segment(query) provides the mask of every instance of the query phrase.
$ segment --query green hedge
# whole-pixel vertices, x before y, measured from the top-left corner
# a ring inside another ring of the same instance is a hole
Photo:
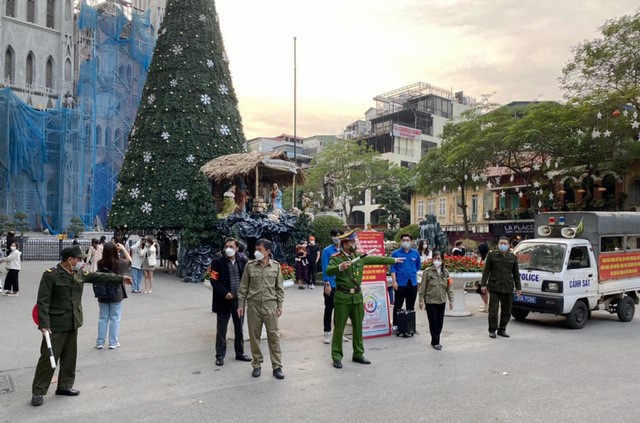
[[[322,246],[326,246],[331,244],[331,237],[330,235],[331,229],[336,228],[344,229],[345,224],[343,220],[333,216],[321,216],[315,218],[311,225],[311,234],[316,238],[316,242]]]
[[[399,243],[401,241],[400,238],[402,234],[407,233],[411,234],[412,238],[415,242],[419,237],[419,227],[417,224],[413,224],[399,229],[396,234],[394,238],[395,241]]]

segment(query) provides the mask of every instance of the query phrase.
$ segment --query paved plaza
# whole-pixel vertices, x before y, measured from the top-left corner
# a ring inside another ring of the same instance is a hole
[[[344,369],[338,370],[331,366],[330,346],[322,344],[322,290],[285,290],[284,314],[280,322],[285,379],[279,382],[271,375],[266,342],[261,342],[266,357],[261,378],[252,379],[250,363],[234,361],[231,344],[223,367],[214,366],[215,314],[211,313],[211,292],[200,284],[186,284],[157,270],[153,295],[132,294],[124,301],[119,350],[94,350],[97,327],[98,305],[89,286],[84,293],[84,325],[79,331],[76,388],[82,392],[78,398],[55,396],[53,384],[41,407],[30,406],[32,378],[39,353],[40,336],[30,317],[42,271],[54,262],[24,262],[20,277],[20,297],[0,297],[0,422],[91,422],[108,420],[118,422],[332,422],[386,421],[479,422],[556,422],[637,421],[633,405],[640,396],[640,372],[635,362],[640,344],[640,319],[621,324],[614,315],[597,311],[584,330],[567,330],[561,317],[534,315],[524,323],[512,321],[508,328],[511,339],[489,339],[486,314],[476,312],[481,301],[479,295],[469,294],[466,301],[472,317],[445,318],[441,352],[430,349],[426,313],[418,312],[417,323],[420,334],[412,338],[385,337],[365,341],[366,357],[374,363],[370,367],[350,362],[351,344],[345,346]]]

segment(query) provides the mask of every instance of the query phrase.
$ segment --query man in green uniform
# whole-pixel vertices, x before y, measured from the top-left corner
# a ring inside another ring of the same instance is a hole
[[[402,262],[405,258],[397,258],[362,255],[356,253],[356,244],[357,238],[353,230],[338,237],[341,241],[341,250],[331,257],[326,273],[330,276],[335,276],[336,288],[334,301],[335,307],[334,312],[335,326],[332,341],[332,359],[334,368],[342,368],[343,349],[342,344],[344,330],[348,317],[351,321],[353,329],[353,352],[352,361],[366,365],[371,363],[364,356],[364,348],[362,328],[364,314],[363,297],[361,291],[361,287],[364,265],[371,264],[383,264],[388,265]]]
[[[82,271],[84,254],[78,244],[61,250],[62,260],[57,266],[47,270],[43,275],[40,282],[37,301],[39,322],[38,328],[42,333],[49,332],[55,359],[59,364],[59,374],[56,395],[77,396],[80,392],[74,389],[77,349],[77,339],[78,329],[83,323],[83,317],[81,301],[84,283],[131,283],[130,277],[103,273],[91,273]],[[43,336],[41,347],[41,354],[36,369],[32,387],[32,405],[38,406],[43,404],[43,396],[47,393],[55,369],[51,368],[47,346]]]
[[[284,290],[282,274],[280,264],[276,261],[269,258],[274,247],[271,241],[264,239],[259,239],[255,245],[254,260],[249,261],[245,267],[237,294],[238,302],[238,315],[241,319],[247,309],[247,319],[252,357],[252,377],[259,377],[261,373],[261,364],[264,359],[259,346],[263,323],[266,328],[268,344],[274,377],[278,379],[285,379],[282,369],[281,350],[279,340],[278,318],[282,315],[283,310]]]
[[[487,287],[490,294],[488,324],[489,322],[489,336],[496,339],[496,329],[497,335],[507,338],[510,336],[506,333],[506,327],[510,319],[514,287],[518,296],[521,296],[521,286],[520,275],[516,256],[509,251],[509,240],[505,237],[501,237],[498,244],[498,251],[494,251],[489,253],[485,262],[481,284],[481,292],[486,295]],[[500,306],[500,320],[498,323],[498,310]]]

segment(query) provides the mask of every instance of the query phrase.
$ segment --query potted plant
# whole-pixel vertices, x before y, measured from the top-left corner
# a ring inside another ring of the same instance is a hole
[[[289,280],[291,283],[295,283],[296,277],[296,275],[295,268],[285,263],[281,265],[281,269],[284,280],[286,284]]]

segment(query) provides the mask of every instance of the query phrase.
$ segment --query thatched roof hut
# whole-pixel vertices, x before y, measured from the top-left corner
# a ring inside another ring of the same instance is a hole
[[[233,181],[239,177],[244,178],[248,186],[255,186],[257,174],[258,182],[278,183],[279,186],[288,186],[294,184],[294,174],[296,186],[304,183],[307,175],[290,160],[285,152],[260,153],[262,152],[255,152],[225,155],[212,160],[203,165],[200,170],[214,183],[220,183],[226,181]]]

